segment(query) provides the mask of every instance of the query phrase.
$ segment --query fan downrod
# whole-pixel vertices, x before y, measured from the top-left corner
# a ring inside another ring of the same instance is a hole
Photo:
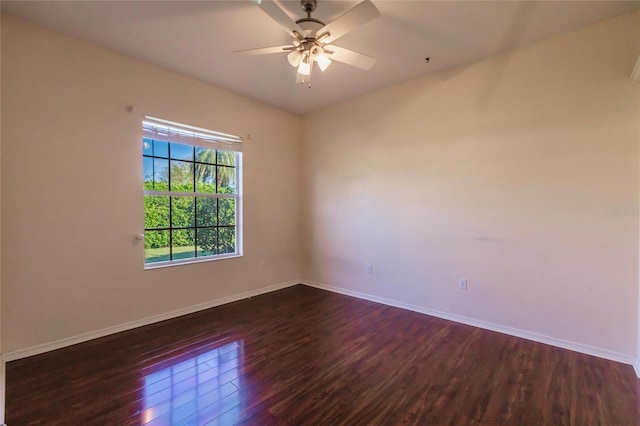
[[[299,25],[304,24],[317,24],[321,27],[325,26],[325,23],[317,19],[311,17],[311,13],[316,10],[317,4],[317,0],[301,0],[301,7],[303,11],[307,14],[307,17],[298,20],[294,22]],[[303,26],[302,28],[306,30],[308,29]]]

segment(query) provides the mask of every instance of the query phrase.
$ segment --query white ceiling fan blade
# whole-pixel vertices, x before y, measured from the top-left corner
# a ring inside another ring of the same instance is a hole
[[[366,70],[368,70],[374,65],[377,60],[376,58],[337,46],[324,46],[325,54],[331,59]]]
[[[328,32],[331,35],[324,41],[327,43],[334,41],[351,31],[355,28],[368,22],[381,15],[375,5],[369,0],[365,0],[340,16],[336,19],[319,30],[316,34],[321,35]]]
[[[277,4],[272,0],[253,0],[259,7],[275,21],[279,24],[294,38],[299,38],[295,31],[299,34],[304,34],[304,32]]]
[[[289,52],[295,50],[297,47],[290,45],[285,45],[281,46],[277,46],[260,48],[244,50],[236,51],[233,52],[242,55],[259,55],[279,53]]]

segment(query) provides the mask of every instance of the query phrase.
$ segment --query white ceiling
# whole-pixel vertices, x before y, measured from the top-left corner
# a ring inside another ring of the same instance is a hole
[[[380,88],[419,76],[474,61],[639,8],[640,1],[511,1],[495,2],[473,1],[432,1],[372,0],[382,15],[340,39],[334,44],[379,58],[376,64],[369,72],[335,62],[323,73],[314,72],[311,89],[295,83],[295,69],[288,64],[285,54],[258,56],[236,55],[233,51],[261,47],[290,44],[290,36],[251,0],[230,1],[2,1],[2,10],[89,41],[297,113],[304,113]],[[329,22],[357,4],[358,0],[341,1],[319,0],[313,17]],[[295,20],[304,16],[298,0],[279,2]],[[424,57],[431,57],[428,65]]]

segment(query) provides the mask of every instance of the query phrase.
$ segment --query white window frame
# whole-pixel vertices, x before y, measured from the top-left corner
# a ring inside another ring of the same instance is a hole
[[[183,196],[198,198],[235,199],[235,253],[219,254],[189,258],[147,263],[144,257],[144,268],[149,269],[241,257],[243,253],[242,198],[242,139],[238,136],[213,131],[153,117],[145,116],[143,123],[143,139],[148,138],[153,140],[218,150],[235,152],[235,174],[236,190],[235,194],[217,193],[203,193],[195,192],[187,192],[151,190],[144,190],[143,202],[145,196],[166,196],[170,197]],[[194,229],[198,227],[194,225]]]

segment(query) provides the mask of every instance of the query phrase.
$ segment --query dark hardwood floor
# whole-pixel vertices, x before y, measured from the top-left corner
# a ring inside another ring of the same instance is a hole
[[[419,314],[298,285],[294,287],[7,364],[6,419],[8,426],[35,425],[382,425],[407,424],[432,425],[640,425],[640,382],[629,366]]]

